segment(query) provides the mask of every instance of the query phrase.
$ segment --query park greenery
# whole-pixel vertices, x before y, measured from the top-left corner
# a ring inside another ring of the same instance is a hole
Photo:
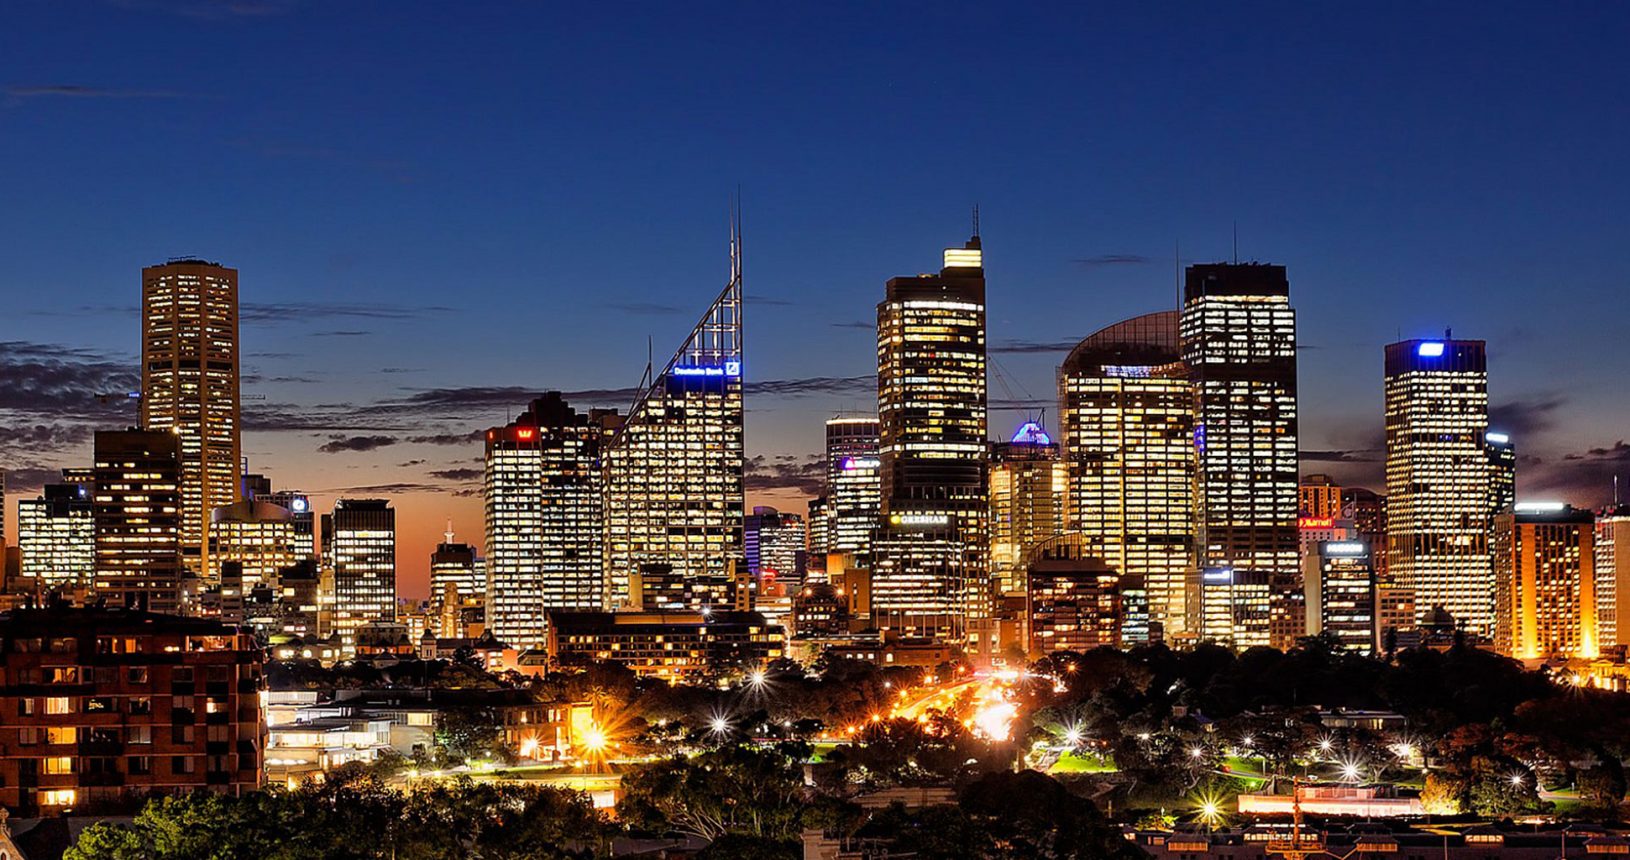
[[[480,680],[496,688],[528,690],[542,700],[591,702],[619,739],[621,795],[612,816],[594,810],[582,794],[502,779],[501,775],[411,778],[413,762],[391,760],[345,767],[321,784],[269,789],[236,799],[207,794],[153,800],[129,825],[99,825],[86,831],[69,856],[75,860],[171,860],[244,857],[541,858],[603,856],[614,838],[692,837],[712,843],[703,857],[796,857],[802,835],[813,832],[925,858],[1024,857],[1113,857],[1133,851],[1118,825],[1152,826],[1200,818],[1201,799],[1214,820],[1241,791],[1288,793],[1290,780],[1373,784],[1420,795],[1429,812],[1470,822],[1545,813],[1599,820],[1615,820],[1627,793],[1623,762],[1630,753],[1630,696],[1570,683],[1473,647],[1404,651],[1382,660],[1345,653],[1320,638],[1292,650],[1146,647],[1050,655],[1014,678],[1008,690],[1019,715],[1008,738],[985,737],[953,706],[904,719],[890,711],[905,691],[966,674],[957,664],[921,671],[836,660],[809,671],[786,660],[713,686],[667,686],[608,663],[533,679],[513,676]],[[438,762],[494,756],[495,729],[479,710],[449,720],[438,733]],[[1384,732],[1324,724],[1333,709],[1385,711],[1400,715],[1404,726]],[[867,801],[892,790],[933,788],[936,800],[914,808]],[[301,683],[326,683],[310,666],[300,668]]]

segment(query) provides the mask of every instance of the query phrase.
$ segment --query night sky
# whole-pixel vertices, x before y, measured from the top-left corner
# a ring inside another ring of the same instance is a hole
[[[536,391],[562,388],[580,405],[628,405],[652,337],[660,366],[725,281],[728,199],[740,186],[746,231],[749,501],[800,509],[814,489],[822,420],[836,410],[875,408],[875,307],[888,277],[938,269],[940,248],[965,240],[978,202],[989,278],[993,435],[1009,431],[1027,408],[1052,410],[1055,366],[1072,343],[1114,321],[1174,304],[1175,264],[1238,256],[1287,264],[1299,317],[1303,468],[1380,488],[1382,345],[1442,331],[1488,340],[1495,424],[1517,438],[1521,496],[1601,504],[1614,472],[1630,477],[1626,266],[1630,180],[1630,6],[1623,4],[1142,4],[1123,12],[993,3],[652,4],[0,0],[0,464],[12,470],[6,520],[53,466],[89,463],[89,431],[133,421],[134,410],[93,396],[135,387],[140,268],[174,256],[199,255],[240,269],[246,396],[244,444],[253,469],[328,501],[337,494],[390,496],[398,506],[402,593],[423,593],[428,553],[450,516],[461,537],[480,543],[480,446],[469,433],[502,422]]]

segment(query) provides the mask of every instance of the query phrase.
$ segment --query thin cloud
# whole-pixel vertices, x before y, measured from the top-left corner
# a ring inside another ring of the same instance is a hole
[[[320,446],[317,450],[322,453],[332,454],[346,452],[367,452],[397,444],[398,440],[394,437],[381,435],[370,435],[366,436],[337,436],[331,437],[330,441]]]
[[[202,97],[195,94],[173,91],[105,88],[71,84],[41,84],[37,85],[11,85],[4,88],[4,94],[12,100],[51,98],[84,99],[188,99]]]
[[[328,331],[313,332],[310,337],[353,337],[370,336],[372,332],[364,330],[332,330]]]
[[[1107,254],[1075,259],[1071,262],[1087,267],[1126,266],[1131,265],[1144,265],[1153,262],[1151,258],[1143,255],[1121,253],[1123,254]]]
[[[431,477],[454,482],[466,482],[481,478],[483,474],[482,469],[466,468],[455,468],[457,469],[434,470],[429,473]]]
[[[1067,352],[1073,349],[1078,345],[1079,341],[1064,340],[1052,341],[1038,341],[1017,340],[1003,342],[991,346],[988,352],[1000,354],[1041,354]]]
[[[254,324],[276,324],[330,318],[392,319],[412,319],[437,314],[454,312],[454,308],[443,306],[398,306],[333,303],[285,302],[281,303],[243,303],[240,308],[240,321]]]
[[[1378,450],[1304,450],[1299,453],[1300,460],[1304,462],[1346,462],[1369,463],[1378,462]]]
[[[829,323],[829,326],[836,328],[853,329],[870,331],[875,330],[875,323],[862,321],[853,321],[849,322],[837,322]]]
[[[748,393],[770,396],[800,396],[820,394],[851,394],[876,390],[876,375],[868,375],[847,377],[817,377],[771,380],[747,384]]]
[[[386,483],[328,488],[320,491],[325,494],[336,494],[353,498],[365,496],[386,496],[400,494],[423,493],[446,493],[446,487],[433,484],[410,482]]]
[[[748,293],[745,297],[745,302],[763,306],[794,306],[796,302],[786,299],[757,294]]]
[[[1491,406],[1489,410],[1489,425],[1491,429],[1512,435],[1520,447],[1524,439],[1529,438],[1556,425],[1558,412],[1568,399],[1562,395],[1548,394],[1532,398],[1515,400]]]
[[[825,460],[819,456],[797,457],[785,455],[770,459],[760,454],[747,459],[744,477],[744,488],[753,491],[794,490],[806,496],[817,496],[823,491],[825,482]]]
[[[674,305],[651,302],[639,302],[607,302],[602,304],[603,307],[625,313],[641,315],[665,315],[683,313],[688,309]]]
[[[266,18],[291,12],[299,6],[299,0],[107,0],[109,5],[130,11],[155,13],[204,20],[220,20]]]
[[[406,441],[410,443],[421,444],[443,445],[445,446],[470,444],[480,440],[484,434],[480,430],[462,434],[448,433],[414,436],[408,437]]]
[[[27,466],[4,469],[6,491],[16,493],[37,493],[48,483],[60,483],[62,479],[61,469],[35,466]]]

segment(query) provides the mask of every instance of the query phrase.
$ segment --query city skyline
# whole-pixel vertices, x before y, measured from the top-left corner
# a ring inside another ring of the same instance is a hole
[[[16,501],[36,495],[49,467],[90,465],[89,432],[135,424],[135,405],[95,396],[138,390],[140,268],[193,253],[241,272],[244,453],[282,489],[304,489],[322,512],[338,497],[390,496],[397,511],[401,594],[424,595],[430,554],[449,515],[460,534],[480,533],[480,431],[518,415],[535,395],[558,388],[578,407],[629,407],[647,349],[678,342],[724,272],[727,195],[740,182],[746,207],[747,503],[799,512],[822,477],[823,421],[839,411],[871,411],[874,336],[867,320],[886,276],[931,267],[933,249],[959,243],[977,200],[988,261],[993,438],[1008,435],[1027,409],[1045,408],[1054,433],[1053,371],[1078,340],[1119,320],[1176,306],[1173,264],[1233,259],[1236,222],[1240,256],[1288,266],[1299,316],[1302,468],[1381,491],[1382,345],[1453,329],[1490,343],[1491,426],[1514,435],[1520,498],[1542,495],[1584,506],[1607,501],[1611,473],[1630,474],[1630,408],[1611,383],[1628,359],[1568,348],[1611,339],[1613,313],[1563,314],[1572,302],[1536,307],[1522,297],[1561,287],[1587,306],[1616,307],[1618,210],[1597,199],[1611,183],[1520,159],[1532,120],[1557,119],[1547,153],[1598,164],[1597,141],[1623,140],[1625,119],[1609,110],[1548,110],[1542,103],[1580,79],[1616,80],[1602,37],[1543,18],[1486,23],[1478,51],[1504,54],[1512,69],[1475,66],[1509,87],[1495,105],[1518,109],[1514,139],[1466,155],[1465,139],[1428,113],[1476,94],[1452,70],[1472,48],[1448,40],[1434,59],[1414,52],[1450,26],[1445,14],[1383,44],[1405,55],[1385,76],[1419,74],[1424,90],[1377,114],[1421,134],[1351,127],[1314,95],[1317,81],[1362,97],[1374,84],[1332,62],[1313,63],[1313,82],[1273,89],[1329,154],[1316,158],[1284,140],[1247,155],[1275,129],[1224,137],[1216,152],[1180,162],[1129,149],[1132,140],[1185,129],[1184,108],[1215,121],[1257,100],[1205,85],[1162,111],[1148,107],[1194,79],[1155,71],[1167,48],[1122,47],[1109,54],[1133,68],[1125,91],[1088,86],[1082,95],[1128,126],[1101,130],[1086,114],[1039,120],[989,100],[1006,87],[1034,108],[1049,65],[1032,56],[999,73],[977,60],[943,80],[914,76],[859,37],[845,43],[900,86],[872,97],[913,107],[900,121],[859,126],[886,144],[967,92],[1003,130],[927,147],[924,168],[861,164],[846,139],[829,154],[773,137],[791,117],[755,98],[749,137],[779,156],[750,156],[721,130],[678,134],[687,177],[636,188],[646,169],[607,190],[539,168],[506,145],[424,164],[423,123],[401,120],[391,134],[347,138],[351,123],[307,82],[222,74],[225,56],[155,60],[136,74],[114,66],[137,55],[103,23],[84,22],[91,61],[64,67],[15,34],[53,25],[54,11],[29,7],[0,48],[23,61],[0,84],[0,176],[36,205],[0,213],[10,270],[0,280],[12,308],[0,369],[21,384],[3,396],[7,535],[15,534]],[[118,11],[112,20],[148,33],[211,34],[253,55],[318,26],[358,27],[365,14],[299,6],[256,18],[170,15],[181,3]],[[588,146],[598,132],[551,154],[572,171],[606,179],[654,151],[630,145],[599,160]],[[71,138],[100,136],[137,116],[153,120],[122,155],[94,165]],[[1225,58],[1275,34],[1307,33],[1312,23],[1291,16],[1247,37],[1248,14],[1226,28]],[[846,113],[808,87],[824,78],[771,62],[772,80],[792,88],[792,105]],[[1005,22],[991,37],[1010,59],[1023,39],[1037,39],[1062,13]],[[1508,49],[1526,39],[1565,40],[1576,50],[1539,70]],[[135,200],[162,185],[185,210],[138,220]],[[1102,21],[1083,38],[1146,33],[1151,22],[1134,15]],[[91,190],[128,161],[130,200],[105,200]],[[1317,39],[1274,56],[1257,76],[1338,45]],[[375,93],[382,81],[330,58],[313,75],[340,75]],[[314,110],[277,140],[266,122],[308,99]],[[507,71],[514,59],[499,55],[462,70],[462,82]],[[185,138],[211,112],[228,128],[198,143]],[[1021,137],[1032,140],[1033,166],[998,157]],[[684,92],[674,104],[715,110],[729,98]],[[412,46],[424,32],[383,27],[384,46]],[[1161,180],[1158,205],[1116,172]],[[868,95],[859,74],[831,71],[839,92]],[[527,127],[583,115],[537,108],[524,116]],[[784,39],[794,39],[791,19],[754,21]],[[811,159],[805,173],[771,171],[787,156]],[[485,106],[532,105],[521,93],[497,93]],[[631,21],[628,41],[675,21]],[[921,40],[966,27],[936,17]],[[454,35],[504,37],[466,20]],[[549,67],[588,92],[607,85]],[[1199,12],[1173,38],[1215,22]],[[891,167],[899,173],[873,189],[858,188]],[[714,65],[737,97],[747,84]],[[488,171],[524,167],[512,185]],[[430,205],[457,185],[454,207]],[[430,115],[461,115],[443,98]],[[546,321],[560,336],[535,337]]]

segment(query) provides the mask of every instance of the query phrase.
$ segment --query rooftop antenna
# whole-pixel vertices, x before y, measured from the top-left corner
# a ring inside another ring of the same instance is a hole
[[[445,542],[449,545],[453,543],[454,533],[452,526],[451,518],[449,517],[446,523],[446,531],[444,532]]]
[[[1180,246],[1180,240],[1174,239],[1174,285],[1176,296],[1176,309],[1181,310],[1183,306],[1183,287]]]
[[[1612,476],[1613,488],[1613,503],[1615,507],[1620,506],[1619,476],[1616,474]]]
[[[1237,218],[1233,223],[1233,263],[1237,266],[1239,262],[1238,245],[1238,229]]]
[[[980,219],[979,204],[975,202],[972,208],[972,237],[977,239],[980,235]]]

